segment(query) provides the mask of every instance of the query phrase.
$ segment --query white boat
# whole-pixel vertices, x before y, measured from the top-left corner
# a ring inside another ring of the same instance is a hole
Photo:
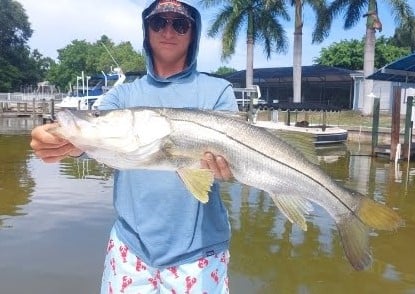
[[[129,83],[133,82],[136,79],[141,77],[147,73],[143,71],[131,71],[133,72],[129,72],[125,73],[125,76],[122,82],[123,83]],[[93,103],[91,107],[90,105],[90,109],[94,109],[95,110],[99,108],[102,98],[106,95],[100,95]]]
[[[298,126],[288,125],[282,122],[266,121],[256,121],[253,125],[271,130],[281,130],[295,132],[305,133],[310,135],[314,137],[314,142],[316,145],[333,144],[346,142],[348,135],[348,131],[344,129],[334,126],[311,125],[305,126]]]
[[[61,102],[56,104],[56,107],[60,108],[69,109],[75,109],[86,110],[91,109],[92,105],[99,99],[105,95],[110,89],[120,84],[124,83],[126,77],[120,68],[116,68],[113,72],[107,73],[101,72],[103,73],[92,76],[85,76],[83,71],[81,75],[77,77],[77,83],[75,91],[68,96],[63,98]],[[82,81],[80,86],[79,81]]]

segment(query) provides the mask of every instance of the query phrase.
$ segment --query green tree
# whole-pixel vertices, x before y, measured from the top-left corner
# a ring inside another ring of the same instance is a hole
[[[32,34],[32,30],[25,11],[19,2],[11,0],[0,0],[0,92],[18,91],[25,87],[35,88],[37,83],[43,80],[50,65],[53,61],[49,58],[44,58],[36,49],[31,52],[27,43]]]
[[[410,19],[409,21],[404,22],[399,26],[401,27],[396,28],[395,31],[393,38],[393,44],[399,47],[409,47],[411,48],[411,52],[415,52],[415,21],[414,19]]]
[[[364,60],[364,40],[359,40],[353,39],[351,40],[344,40],[331,44],[329,47],[321,49],[319,57],[312,60],[317,64],[331,66],[355,70],[360,70],[363,68]],[[376,41],[375,52],[375,59],[374,64],[377,69],[397,59],[409,54],[410,50],[409,47],[404,48],[393,45],[392,38],[386,38],[382,36]]]
[[[87,74],[94,72],[94,68],[87,67],[87,63],[88,51],[91,46],[84,40],[74,40],[64,48],[58,50],[58,62],[52,65],[48,73],[47,79],[61,89],[69,90],[68,85],[69,83],[76,84],[76,77],[80,75],[81,71],[83,71]]]
[[[26,44],[28,40],[31,36],[32,32],[28,18],[22,6],[19,2],[11,0],[1,0],[0,3],[0,91],[9,91],[18,89],[22,81],[25,80],[24,73],[20,68],[27,63],[30,52]]]
[[[63,48],[58,50],[58,62],[51,65],[48,75],[48,80],[57,85],[60,89],[69,90],[69,84],[75,85],[77,78],[83,70],[85,75],[91,75],[103,72],[110,72],[119,66],[124,72],[131,71],[141,71],[145,70],[145,61],[143,55],[135,51],[130,42],[124,42],[117,45],[112,42],[107,36],[103,35],[99,40],[94,43],[90,43],[83,40],[73,40],[70,44]]]
[[[46,77],[49,70],[52,64],[54,64],[54,59],[47,57],[46,58],[36,49],[30,52],[28,57],[26,63],[22,64],[19,68],[22,73],[22,78],[21,76],[20,82],[24,85],[29,85],[35,87],[37,82],[43,81]]]
[[[364,62],[363,69],[365,77],[373,73],[374,71],[375,50],[376,36],[375,37],[376,30],[381,31],[382,29],[382,24],[378,14],[378,0],[333,0],[330,5],[328,17],[330,23],[334,17],[341,13],[344,13],[344,28],[349,29],[358,23],[362,16],[367,17],[366,26],[366,32],[364,40]],[[403,23],[410,23],[414,17],[412,9],[409,5],[409,2],[414,0],[383,0],[384,4],[389,4],[390,8],[390,13],[393,15],[398,26]],[[366,79],[364,83],[363,96],[363,114],[370,114],[372,110],[373,101],[371,101],[368,95],[372,92],[373,84],[373,80]]]
[[[393,41],[393,37],[391,38],[386,38],[382,36],[376,41],[375,52],[375,68],[380,68],[398,59],[410,54],[411,52],[410,46],[400,46],[394,45]]]
[[[217,75],[224,75],[236,72],[237,71],[236,69],[224,66],[219,67],[215,72],[212,72]]]
[[[212,23],[208,31],[208,36],[213,37],[221,33],[222,47],[222,59],[225,60],[234,54],[238,35],[243,29],[246,35],[247,52],[246,75],[246,87],[253,86],[253,63],[254,55],[253,53],[255,44],[262,44],[264,47],[264,52],[269,59],[272,52],[285,52],[287,48],[288,42],[284,28],[278,19],[289,20],[287,9],[285,2],[281,1],[269,0],[265,1],[261,0],[228,0],[224,1],[214,0],[200,0],[201,4],[207,7],[212,7],[218,5],[222,6],[221,10],[216,14],[216,18]]]

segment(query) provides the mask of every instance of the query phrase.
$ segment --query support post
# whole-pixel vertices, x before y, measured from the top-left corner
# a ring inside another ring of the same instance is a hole
[[[409,143],[410,145],[411,143],[411,136],[410,131],[412,127],[411,128],[412,116],[412,110],[413,100],[413,96],[408,96],[406,102],[406,107],[405,124],[404,141],[403,150],[403,154],[408,154]]]
[[[51,119],[54,120],[55,118],[55,104],[54,99],[51,99],[50,104],[51,102],[50,107],[51,107],[50,111],[51,115]]]
[[[375,148],[377,147],[378,143],[378,132],[379,126],[380,106],[380,99],[379,97],[375,97],[374,100],[373,105],[373,109],[372,128],[372,144],[371,148],[372,156],[375,156]]]
[[[390,161],[394,161],[395,159],[397,144],[399,143],[400,129],[400,115],[401,93],[401,87],[394,87],[393,90],[393,95],[392,116],[391,136]]]
[[[290,111],[291,110],[287,109],[286,121],[286,125],[289,126],[290,124],[291,119],[290,115]]]
[[[32,117],[35,118],[36,116],[36,100],[34,97],[32,100]]]

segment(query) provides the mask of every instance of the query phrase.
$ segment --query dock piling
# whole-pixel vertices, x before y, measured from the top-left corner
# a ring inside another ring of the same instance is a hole
[[[380,99],[379,97],[375,97],[374,99],[373,106],[373,112],[372,131],[372,146],[371,148],[372,156],[375,156],[375,148],[377,147],[378,143],[378,134],[379,126],[380,106]]]

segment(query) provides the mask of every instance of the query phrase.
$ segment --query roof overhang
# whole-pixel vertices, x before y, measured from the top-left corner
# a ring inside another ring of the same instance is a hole
[[[383,67],[377,71],[367,77],[367,79],[387,81],[405,83],[415,83],[415,53],[397,60]]]

